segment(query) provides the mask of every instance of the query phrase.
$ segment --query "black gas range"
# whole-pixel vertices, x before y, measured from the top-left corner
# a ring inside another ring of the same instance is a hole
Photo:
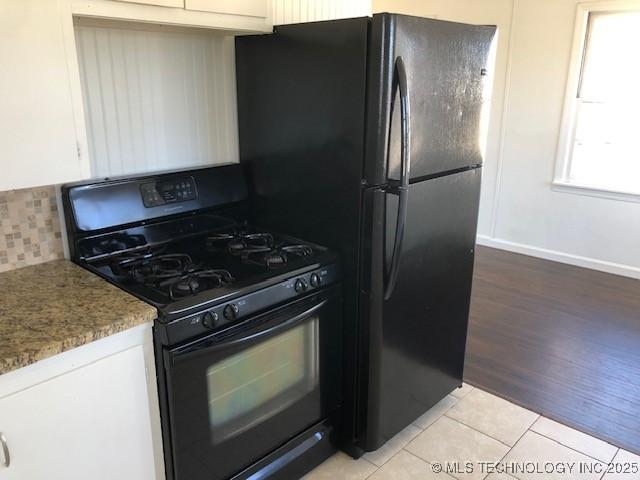
[[[174,480],[245,478],[296,478],[334,452],[332,437],[342,399],[341,375],[342,337],[340,274],[336,255],[321,246],[247,224],[246,189],[238,164],[218,167],[63,186],[63,201],[72,260],[159,309],[154,334],[167,479]]]
[[[285,300],[294,298],[335,282],[337,278],[336,257],[325,248],[290,237],[252,227],[243,222],[215,215],[199,215],[197,223],[198,231],[194,232],[192,219],[176,219],[131,231],[126,230],[81,240],[78,245],[80,250],[89,255],[84,258],[85,266],[122,288],[155,306],[159,310],[158,326],[169,336],[164,343],[172,344],[233,322]],[[192,226],[188,234],[164,243],[148,245],[145,240],[144,229],[166,228],[178,232],[185,223]],[[250,294],[270,287],[280,283],[286,294],[263,299]]]

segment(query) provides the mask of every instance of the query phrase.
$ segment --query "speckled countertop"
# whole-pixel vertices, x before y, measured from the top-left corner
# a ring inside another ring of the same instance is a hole
[[[73,348],[155,319],[157,314],[156,309],[121,290],[95,275],[66,260],[57,260],[8,272],[0,273],[0,374],[16,369]]]

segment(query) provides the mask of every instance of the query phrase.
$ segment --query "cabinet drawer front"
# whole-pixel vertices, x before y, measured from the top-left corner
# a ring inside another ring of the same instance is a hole
[[[158,6],[169,7],[184,8],[184,0],[118,0],[124,2],[131,3],[135,3]]]
[[[189,10],[196,10],[216,13],[257,17],[264,18],[269,17],[269,8],[272,3],[268,0],[185,0],[185,8]]]

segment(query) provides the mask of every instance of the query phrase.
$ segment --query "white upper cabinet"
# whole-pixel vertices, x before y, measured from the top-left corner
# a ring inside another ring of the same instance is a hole
[[[56,183],[84,178],[89,175],[89,164],[84,147],[84,122],[80,105],[80,86],[76,61],[71,14],[64,16],[64,6],[53,0],[0,1],[0,118],[0,191]]]
[[[117,0],[124,2],[151,5],[167,7],[181,8],[184,7],[184,0]]]
[[[158,24],[205,28],[223,31],[234,34],[268,32],[272,29],[271,10],[271,0],[186,0],[173,8],[167,8],[166,3],[173,3],[173,0],[147,0],[143,3],[119,0],[115,1],[105,0],[59,0],[70,2],[73,13],[79,16],[118,20],[125,20]],[[159,2],[165,6],[158,6]]]
[[[191,10],[195,10],[234,15],[244,15],[248,16],[266,18],[270,17],[271,4],[271,0],[185,0],[185,8]]]

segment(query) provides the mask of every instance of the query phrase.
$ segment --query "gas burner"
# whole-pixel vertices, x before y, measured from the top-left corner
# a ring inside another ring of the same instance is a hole
[[[160,254],[150,251],[135,255],[121,258],[110,266],[112,270],[118,277],[127,277],[142,283],[148,283],[153,284],[166,279],[182,276],[196,269],[192,258],[186,254]]]
[[[265,252],[258,252],[250,254],[242,259],[247,263],[251,263],[267,267],[268,268],[273,268],[288,264],[287,263],[287,256],[285,252],[277,250],[269,250]]]
[[[167,279],[160,283],[158,287],[168,288],[168,292],[171,299],[174,300],[195,294],[207,289],[218,288],[230,284],[234,280],[230,273],[225,270],[213,269],[207,270],[195,271],[181,276]]]
[[[285,252],[294,254],[298,256],[308,256],[313,255],[314,251],[310,246],[302,244],[296,245],[290,245],[281,247],[281,250],[285,251]]]
[[[300,257],[309,256],[314,253],[312,248],[307,245],[287,245],[263,251],[255,252],[249,252],[247,255],[243,256],[243,260],[247,263],[251,263],[267,267],[268,268],[276,268],[287,264],[290,255],[294,255]]]
[[[94,256],[98,256],[141,247],[147,244],[144,235],[132,235],[121,233],[116,233],[104,237],[86,240],[82,245],[86,255]]]
[[[272,235],[268,233],[249,233],[238,231],[231,233],[215,233],[208,236],[206,242],[208,249],[212,251],[225,251],[235,255],[241,256],[253,253],[264,252],[268,252],[273,248],[274,240]]]

